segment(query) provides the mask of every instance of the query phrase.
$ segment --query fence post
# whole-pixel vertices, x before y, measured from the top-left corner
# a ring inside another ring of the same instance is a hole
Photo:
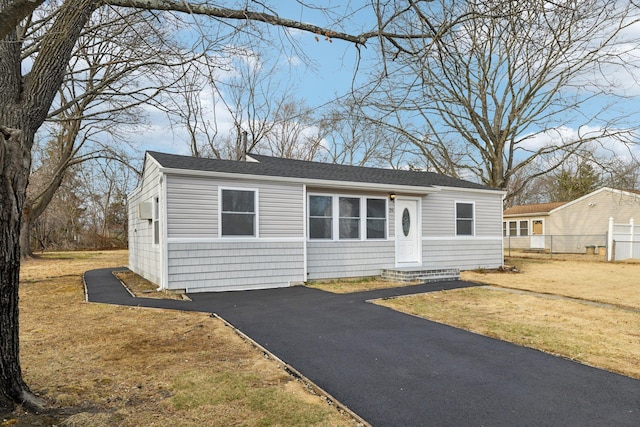
[[[629,242],[630,240],[629,248],[630,252],[628,257],[632,259],[634,254],[634,247],[633,249],[634,243],[634,236],[635,238],[634,230],[634,220],[632,217],[629,222],[630,228],[630,237]]]
[[[614,220],[612,216],[611,218],[610,216],[608,225],[607,246],[607,261],[612,261],[613,259],[613,240],[614,224]]]

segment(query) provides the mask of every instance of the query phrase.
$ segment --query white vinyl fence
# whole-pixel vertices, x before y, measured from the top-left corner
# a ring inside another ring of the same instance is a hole
[[[630,219],[629,224],[615,224],[612,217],[609,221],[607,261],[630,259],[640,259],[640,227],[635,227],[634,219]]]

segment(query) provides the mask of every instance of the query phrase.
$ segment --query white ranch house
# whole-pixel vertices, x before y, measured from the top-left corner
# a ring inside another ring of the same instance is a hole
[[[500,267],[503,263],[502,216],[503,191],[433,173],[349,166],[249,155],[246,161],[207,159],[153,152],[146,152],[141,185],[129,195],[129,268],[164,289],[191,292],[227,291],[292,286],[309,280],[380,275],[383,269],[431,271]]]
[[[628,225],[631,219],[640,220],[640,192],[615,189],[607,187],[603,187],[572,201],[512,206],[503,212],[503,235],[505,239],[505,247],[515,249],[541,249],[569,253],[584,253],[588,248],[608,246],[607,240],[610,218],[615,224]]]

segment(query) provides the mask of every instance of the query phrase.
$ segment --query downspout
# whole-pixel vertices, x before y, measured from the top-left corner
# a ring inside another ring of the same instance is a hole
[[[160,287],[165,290],[168,289],[168,250],[167,235],[168,231],[167,216],[167,200],[166,175],[160,170],[160,193],[161,197],[160,210],[160,218],[162,231],[160,236],[161,254],[161,265],[162,275]]]
[[[501,215],[500,227],[501,255],[501,266],[504,266],[504,239],[504,235],[502,231],[503,230],[504,216],[504,202],[506,197],[506,193],[503,193],[501,200]],[[509,256],[510,254],[510,244],[509,245]],[[510,243],[510,238],[509,237],[509,241]],[[533,227],[533,225],[530,226]]]
[[[307,240],[308,242],[307,235],[308,235],[307,230],[307,188],[306,184],[303,184],[303,280],[302,280],[305,284],[308,280],[308,275],[307,252]]]

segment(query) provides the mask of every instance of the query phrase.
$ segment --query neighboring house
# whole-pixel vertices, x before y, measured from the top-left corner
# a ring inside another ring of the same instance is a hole
[[[595,246],[605,247],[610,217],[617,223],[628,223],[631,218],[640,219],[640,193],[603,187],[573,201],[515,206],[505,210],[503,214],[503,233],[506,248],[527,249],[546,249],[555,252],[584,253],[587,247]]]
[[[456,269],[495,268],[503,263],[501,224],[503,192],[477,184],[432,173],[339,165],[248,155],[246,161],[207,159],[152,152],[146,152],[141,185],[129,195],[129,268],[165,289],[192,292],[239,290],[291,286],[308,280],[379,275],[384,268]]]

